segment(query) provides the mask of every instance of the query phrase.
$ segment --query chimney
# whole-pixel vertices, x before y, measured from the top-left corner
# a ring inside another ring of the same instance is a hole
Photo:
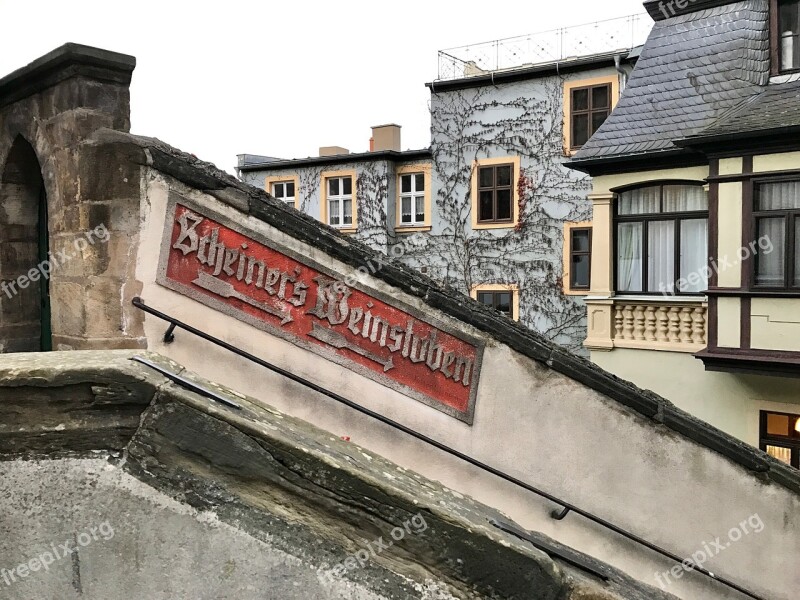
[[[345,148],[337,146],[328,146],[324,147],[319,147],[319,157],[339,155],[345,155],[350,154],[349,150]]]
[[[389,150],[396,151],[401,151],[401,126],[394,124],[386,124],[372,127],[374,143],[373,145],[374,151],[385,151]]]

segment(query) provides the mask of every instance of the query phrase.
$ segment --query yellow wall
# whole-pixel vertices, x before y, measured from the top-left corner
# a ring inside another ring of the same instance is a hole
[[[765,349],[800,352],[800,299],[776,298],[754,298],[752,302],[751,315],[751,347],[755,349]]]
[[[763,410],[796,414],[800,412],[800,398],[797,381],[793,379],[764,376],[706,372],[701,361],[688,354],[660,352],[647,350],[616,349],[612,352],[592,352],[591,358],[595,363],[617,375],[663,396],[685,411],[754,446],[759,445],[759,412]]]

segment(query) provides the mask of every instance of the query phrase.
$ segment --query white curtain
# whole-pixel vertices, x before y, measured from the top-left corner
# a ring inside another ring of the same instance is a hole
[[[648,290],[652,292],[674,293],[675,233],[675,221],[653,221],[648,224]]]
[[[780,287],[784,286],[786,235],[785,226],[786,220],[783,216],[772,218],[759,218],[757,224],[757,231],[758,239],[767,238],[775,248],[771,253],[759,252],[757,256],[756,285]]]
[[[786,182],[779,182],[762,184],[759,186],[758,199],[756,210],[784,210],[800,208],[800,181],[788,181]]]
[[[681,229],[680,278],[684,281],[679,291],[687,293],[695,293],[705,291],[708,285],[707,275],[708,263],[708,254],[707,249],[708,241],[708,223],[707,219],[682,220]]]
[[[329,202],[329,225],[340,225],[339,199],[331,199]]]
[[[644,187],[624,192],[619,195],[619,206],[618,211],[620,215],[629,215],[655,213],[659,212],[659,199],[660,187]]]
[[[638,292],[642,291],[642,223],[618,223],[618,259],[617,270],[619,291]]]
[[[708,199],[706,191],[702,186],[682,185],[665,185],[663,189],[663,212],[679,212],[708,210]]]
[[[795,218],[795,244],[794,267],[794,278],[793,285],[796,287],[800,287],[800,251],[798,251],[798,244],[800,244],[800,218]]]
[[[343,218],[342,225],[352,225],[353,221],[352,214],[352,198],[345,198],[342,200],[343,204]]]

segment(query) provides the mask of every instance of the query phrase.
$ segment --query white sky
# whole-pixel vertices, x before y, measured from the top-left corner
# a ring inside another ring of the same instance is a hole
[[[239,152],[291,158],[315,156],[320,145],[340,145],[354,152],[367,151],[372,125],[394,122],[403,126],[403,150],[429,146],[428,89],[423,85],[437,77],[437,50],[554,29],[643,12],[642,0],[529,0],[525,2],[490,2],[470,0],[406,0],[399,2],[341,0],[314,2],[300,0],[224,3],[207,1],[141,0],[130,2],[83,0],[0,0],[0,77],[69,41],[135,55],[138,60],[131,87],[132,132],[156,137],[232,173]]]

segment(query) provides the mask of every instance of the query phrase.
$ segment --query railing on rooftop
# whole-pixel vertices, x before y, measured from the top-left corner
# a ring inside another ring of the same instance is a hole
[[[438,62],[438,80],[449,80],[475,76],[496,71],[515,69],[569,59],[633,48],[644,43],[652,27],[652,20],[646,13],[638,14],[581,25],[443,50],[439,51]]]

